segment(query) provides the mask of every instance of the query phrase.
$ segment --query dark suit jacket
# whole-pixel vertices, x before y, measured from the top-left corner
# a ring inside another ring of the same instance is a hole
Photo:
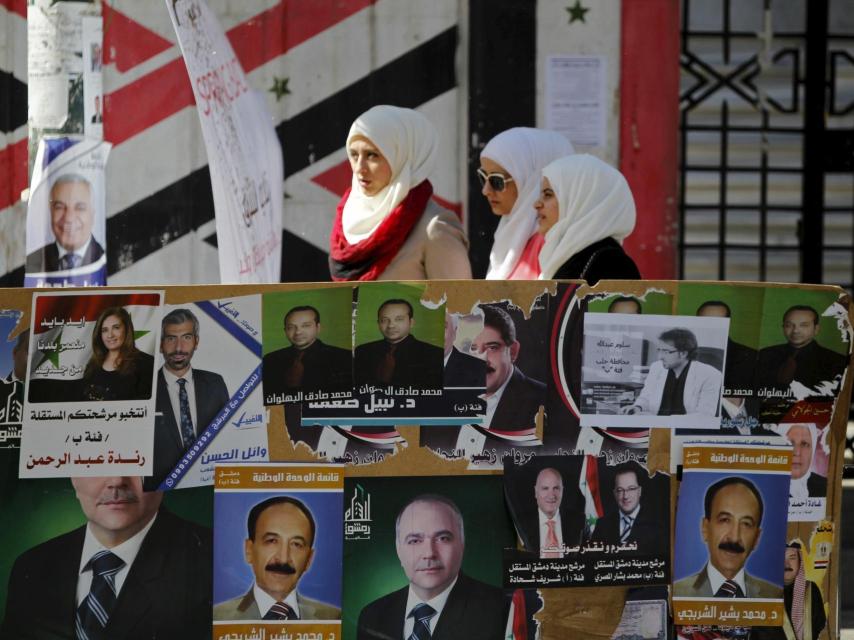
[[[145,479],[145,490],[154,490],[172,470],[185,451],[179,433],[179,417],[174,414],[162,368],[158,371],[157,380],[156,412],[160,414],[155,417],[153,476]],[[197,435],[203,431],[229,400],[229,395],[223,378],[220,374],[193,368],[194,397],[198,425],[194,425]]]
[[[26,273],[47,272],[52,272],[60,270],[59,263],[59,253],[57,244],[53,242],[29,254],[26,261]],[[93,236],[84,256],[80,266],[88,265],[94,263],[102,257],[104,253],[103,248]]]
[[[701,571],[674,582],[672,592],[673,596],[688,597],[714,597],[711,587],[707,569],[708,565],[705,565]],[[745,571],[744,578],[746,589],[745,598],[781,598],[783,589],[760,578],[756,578]]]
[[[847,357],[824,347],[814,340],[806,346],[796,350],[791,348],[788,343],[770,346],[760,350],[756,367],[757,377],[757,388],[788,388],[777,381],[777,375],[791,353],[796,355],[796,366],[794,380],[810,388],[814,387],[824,381],[833,381],[835,376],[843,373],[848,361]]]
[[[507,610],[501,590],[460,573],[431,636],[431,640],[502,640],[504,636]],[[404,621],[409,585],[401,589],[371,602],[363,608],[358,619],[357,640],[398,640],[403,638]]]
[[[481,388],[485,386],[486,366],[485,360],[463,353],[453,347],[444,370],[444,387],[472,387]]]
[[[728,339],[724,380],[724,387],[725,391],[753,388],[753,372],[755,372],[758,352],[754,349]]]
[[[637,554],[650,554],[662,552],[666,549],[666,539],[667,533],[661,521],[656,519],[651,509],[642,505],[630,531],[627,543],[636,542],[638,547]],[[607,514],[597,521],[591,540],[597,542],[616,545],[620,544],[620,510],[615,511]],[[662,550],[662,542],[665,543]]]
[[[191,523],[161,509],[128,573],[105,631],[105,638],[120,638],[128,640],[184,638],[208,640],[211,636],[212,545],[210,530]],[[37,639],[41,640],[74,639],[76,589],[86,526],[39,544],[18,557],[10,574],[5,618],[0,635],[5,640]]]
[[[827,497],[827,479],[813,472],[812,472],[807,480],[808,495],[811,497]]]
[[[303,358],[304,369],[301,387],[291,388],[286,386],[287,374],[296,360],[299,350],[292,346],[276,350],[263,357],[263,388],[265,399],[269,396],[277,394],[293,394],[301,390],[305,392],[315,392],[320,390],[343,391],[352,389],[352,353],[348,350],[326,344],[317,339],[311,346],[306,349]]]
[[[535,427],[535,418],[540,405],[545,403],[546,395],[546,387],[544,383],[528,377],[517,368],[514,368],[513,374],[502,395],[495,412],[489,425],[483,425],[493,429],[508,431],[518,431]]]
[[[410,334],[405,339],[398,343],[395,352],[395,367],[390,384],[397,387],[410,386],[423,389],[442,388],[443,349],[419,340]],[[385,339],[360,345],[355,351],[355,376],[357,386],[368,384],[380,386],[387,386],[378,379],[378,369],[383,361],[390,345]]]
[[[580,545],[584,529],[585,517],[583,511],[572,510],[562,505],[559,511],[562,537],[564,546],[569,547]],[[519,524],[522,530],[519,532],[524,548],[539,555],[540,551],[539,524],[538,510],[532,514],[528,514]]]

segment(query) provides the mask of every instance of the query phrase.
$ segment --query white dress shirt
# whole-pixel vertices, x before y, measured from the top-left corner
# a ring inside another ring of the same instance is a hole
[[[80,265],[83,266],[83,258],[88,250],[88,248],[92,241],[92,235],[90,234],[86,243],[81,247],[73,251],[68,251],[58,242],[55,243],[58,250],[58,261],[61,261],[67,254],[72,253],[80,258]]]
[[[717,593],[721,586],[727,579],[709,562],[707,565],[707,572],[711,588],[712,597]],[[744,569],[743,567],[733,579],[733,580],[741,589],[744,596],[747,596],[747,591],[744,578]]]
[[[416,595],[410,584],[405,611],[404,633],[402,638],[409,638],[413,631],[415,623],[415,619],[409,615],[415,606],[419,604],[424,603],[433,608],[436,612],[428,622],[431,635],[434,633],[437,622],[447,602],[451,591],[456,583],[457,579],[456,577],[449,586],[439,594],[430,600],[425,601]]]
[[[551,519],[555,524],[555,533],[558,544],[558,549],[547,549],[546,544],[548,533],[548,525],[549,517],[543,511],[538,508],[539,524],[539,540],[540,558],[545,557],[544,554],[548,552],[555,552],[563,556],[564,554],[564,540],[562,534],[561,519],[559,509]]]
[[[107,549],[126,563],[115,575],[114,583],[117,597],[120,592],[130,569],[138,553],[144,539],[157,517],[156,512],[153,518],[136,534],[121,544],[109,549],[99,542],[92,531],[91,524],[87,525],[80,562],[76,594],[76,602],[78,606],[86,597],[90,591],[93,578],[93,571],[91,567],[83,569],[97,552]]]
[[[255,583],[253,586],[253,594],[261,615],[262,619],[276,603],[277,601]],[[298,618],[301,618],[297,598],[297,592],[294,588],[286,597],[284,601],[294,612]]]
[[[172,407],[179,436],[182,442],[180,402],[179,396],[180,386],[178,383],[179,377],[172,373],[164,366],[162,370],[167,387],[170,401]],[[192,366],[180,378],[186,380],[185,388],[188,396],[189,407],[195,433],[199,434],[196,406]]]

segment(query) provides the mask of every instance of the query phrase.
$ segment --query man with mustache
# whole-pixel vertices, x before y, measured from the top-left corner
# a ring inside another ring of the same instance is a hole
[[[698,597],[782,598],[782,588],[747,573],[744,566],[749,556],[759,542],[764,507],[761,495],[755,485],[748,479],[737,476],[729,476],[712,484],[706,491],[704,503],[704,517],[701,522],[702,536],[708,548],[709,561],[700,572],[677,581],[673,584],[675,596]]]
[[[389,299],[382,303],[377,312],[377,325],[384,339],[359,345],[355,351],[355,368],[357,385],[406,387],[410,386],[422,389],[442,389],[443,348],[416,339],[411,332],[416,323],[412,303],[403,299]]]
[[[181,308],[170,311],[162,320],[160,351],[165,361],[157,376],[156,410],[153,467],[153,476],[146,479],[146,490],[156,489],[200,434],[210,423],[229,400],[228,391],[222,375],[213,372],[192,368],[191,361],[199,343],[199,323],[197,318],[189,309]]]
[[[769,629],[768,640],[772,637],[788,640],[817,640],[827,621],[821,591],[815,583],[806,579],[802,553],[802,547],[800,541],[793,541],[788,544],[785,551],[784,568],[784,601],[786,612],[786,617],[782,628]]]
[[[247,525],[248,536],[244,543],[245,560],[252,568],[256,581],[246,593],[216,605],[212,613],[215,620],[340,620],[341,610],[329,604],[303,596],[297,590],[299,580],[310,567],[314,556],[313,546],[316,534],[316,525],[313,515],[304,503],[290,496],[277,496],[262,501],[250,510]]]
[[[433,494],[422,494],[410,500],[398,514],[395,527],[397,555],[409,584],[366,605],[360,613],[357,628],[357,640],[419,639],[444,640],[501,640],[504,636],[506,613],[501,590],[472,578],[461,572],[464,550],[464,526],[462,516],[456,504],[447,497]]]
[[[186,638],[211,638],[212,542],[210,530],[177,517],[161,507],[162,492],[144,492],[140,477],[91,477],[70,480],[88,524],[29,549],[17,558],[10,574],[5,616],[0,637],[20,639],[73,638],[111,638],[136,639],[171,638],[177,633]]]

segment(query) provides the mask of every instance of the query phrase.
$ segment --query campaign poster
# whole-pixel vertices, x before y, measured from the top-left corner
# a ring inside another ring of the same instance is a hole
[[[207,152],[215,210],[221,282],[226,283],[259,283],[280,282],[282,249],[283,166],[282,151],[263,94],[253,90],[230,43],[216,17],[204,0],[170,0],[165,3],[178,39],[190,79]]]
[[[470,421],[460,426],[439,425],[420,429],[420,445],[431,449],[444,459],[467,459],[471,469],[500,469],[506,456],[530,457],[543,440],[537,431],[538,416],[547,399],[548,363],[547,333],[549,318],[549,296],[544,294],[534,300],[529,309],[523,309],[508,300],[479,303],[472,312],[482,319],[472,327],[480,330],[472,336],[468,347],[471,355],[485,360],[485,387],[479,397],[483,404],[481,422]]]
[[[770,424],[801,422],[812,422],[823,426],[829,423],[835,403],[844,382],[844,376],[850,356],[852,330],[848,320],[848,304],[837,300],[837,292],[815,290],[809,291],[769,287],[765,289],[756,372],[756,388],[760,403],[760,422]]]
[[[105,285],[107,281],[105,169],[111,145],[102,140],[78,137],[45,137],[40,140],[33,170],[27,212],[26,239],[26,254],[24,287],[94,286]]]
[[[624,456],[620,462],[607,456],[570,455],[566,456],[538,456],[523,464],[506,461],[504,477],[506,497],[522,548],[506,550],[504,557],[505,587],[532,588],[667,584],[669,579],[669,478],[659,473],[651,478],[638,456]]]
[[[445,320],[445,304],[421,301],[426,286],[412,283],[367,283],[359,286],[354,335],[354,397],[347,399],[310,400],[302,402],[302,422],[303,426],[320,425],[351,425],[356,426],[461,424],[466,421],[477,420],[480,407],[475,396],[471,403],[465,403],[460,414],[454,416],[448,400],[444,390],[443,376]]]
[[[214,465],[219,462],[268,461],[267,412],[263,404],[261,381],[261,296],[251,295],[164,306],[158,362],[154,452],[154,475],[147,483],[163,490],[213,484]],[[186,392],[182,401],[181,388]]]
[[[344,475],[342,466],[325,464],[226,463],[217,465],[214,498],[214,539],[213,638],[226,640],[244,634],[263,633],[268,637],[291,636],[334,638],[341,636],[342,576],[342,525]]]
[[[23,314],[20,310],[4,309],[0,311],[0,337],[5,337],[0,343],[0,448],[18,448],[20,444],[20,435],[24,404],[24,395],[29,339],[29,328],[20,332],[13,338],[9,339]]]
[[[581,381],[581,426],[649,428],[654,427],[678,427],[716,429],[720,427],[720,409],[729,320],[724,318],[595,313],[584,314]]]
[[[724,386],[721,404],[721,433],[749,435],[760,430],[759,415],[760,401],[755,388],[755,381],[763,303],[765,289],[761,287],[736,287],[720,284],[686,283],[679,285],[678,293],[677,314],[689,316],[728,318],[730,322],[727,340]]]
[[[829,427],[821,427],[812,423],[792,423],[794,424],[772,425],[768,428],[786,438],[792,449],[792,466],[789,493],[789,508],[788,517],[790,522],[816,522],[824,519],[826,511],[830,447],[827,441]]]
[[[353,398],[353,304],[354,290],[350,287],[340,287],[263,293],[263,384],[265,405],[271,405],[304,401]]]
[[[423,598],[428,599],[447,590],[448,597],[434,629],[434,635],[461,637],[503,637],[506,626],[509,599],[501,590],[501,550],[514,542],[513,526],[505,509],[501,477],[492,475],[473,476],[389,477],[361,477],[345,479],[344,542],[344,635],[349,638],[359,637],[360,629],[376,637],[407,637],[407,595],[411,586]]]
[[[83,556],[88,511],[95,521],[104,516],[93,513],[87,495],[120,492],[134,505],[144,505],[143,509],[128,507],[128,515],[134,523],[152,515],[151,508],[162,507],[129,570],[145,575],[162,587],[153,595],[146,582],[126,581],[119,591],[120,600],[114,612],[116,624],[131,618],[134,631],[149,637],[171,637],[175,630],[173,621],[179,616],[183,623],[182,631],[194,637],[210,637],[212,578],[212,492],[209,486],[178,492],[144,493],[140,477],[18,479],[20,450],[0,448],[0,519],[15,526],[3,527],[0,533],[0,626],[8,638],[75,637],[75,611],[78,605],[77,578],[81,567],[92,555]],[[150,615],[139,618],[136,606],[140,599],[147,600]],[[55,606],[44,608],[41,604],[47,594]],[[107,637],[126,637],[123,632],[111,635],[108,627]],[[183,534],[172,538],[176,525]]]
[[[73,293],[49,292],[33,294],[25,403],[22,429],[20,473],[25,478],[121,475],[148,475],[152,473],[153,431],[155,408],[154,386],[155,378],[154,356],[159,345],[162,290],[129,290],[104,293]]]
[[[683,475],[679,488],[676,516],[672,595],[674,622],[683,625],[780,626],[783,621],[783,559],[786,541],[788,498],[792,458],[791,450],[786,447],[710,445],[697,444],[684,447]]]

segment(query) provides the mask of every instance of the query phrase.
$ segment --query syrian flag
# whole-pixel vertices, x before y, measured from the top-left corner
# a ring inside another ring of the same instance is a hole
[[[516,589],[513,593],[505,633],[505,640],[527,640],[528,636],[527,622],[528,618],[526,608],[524,592],[520,589]]]
[[[133,325],[135,343],[138,349],[151,355],[156,353],[156,329],[160,320],[161,292],[120,292],[115,294],[35,294],[33,304],[33,322],[28,380],[72,380],[81,379],[92,354],[93,331],[102,312],[113,307],[122,307],[130,314]]]
[[[604,513],[600,496],[600,486],[598,470],[598,456],[586,455],[582,466],[580,488],[585,499],[585,532],[588,534],[592,532],[598,519],[602,517]]]

